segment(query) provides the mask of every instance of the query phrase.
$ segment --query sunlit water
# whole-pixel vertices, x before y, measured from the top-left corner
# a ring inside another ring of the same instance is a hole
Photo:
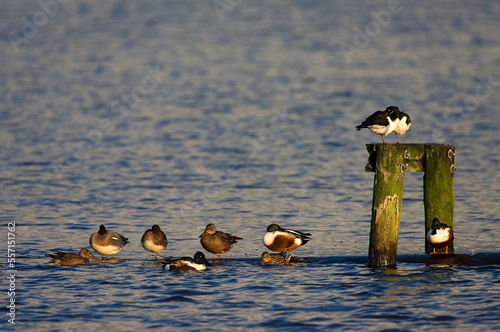
[[[364,172],[367,155],[364,144],[381,140],[369,131],[356,132],[353,127],[374,111],[395,104],[412,115],[412,128],[401,138],[402,142],[456,144],[455,203],[455,252],[465,254],[498,252],[500,187],[499,147],[500,35],[500,4],[487,1],[468,3],[403,2],[390,13],[387,2],[229,2],[223,11],[219,2],[71,2],[43,9],[38,1],[9,2],[0,11],[1,48],[0,103],[0,195],[3,239],[7,239],[7,224],[15,221],[16,279],[16,326],[7,323],[7,260],[2,263],[2,328],[76,331],[161,329],[204,330],[492,330],[500,328],[500,272],[497,265],[455,266],[399,262],[396,269],[372,270],[366,267],[370,223],[373,174]],[[224,263],[192,276],[163,272],[139,243],[143,232],[156,222],[166,231],[170,243],[161,256],[191,256],[201,248],[198,237],[208,223],[243,238],[225,257]],[[125,260],[121,263],[72,267],[49,266],[44,255],[58,250],[75,251],[89,246],[88,239],[101,223],[129,238],[131,242],[117,256]],[[264,249],[261,239],[270,222],[313,233],[313,240],[293,253],[306,259],[296,266],[261,267],[256,263]],[[422,174],[406,174],[398,253],[408,255],[424,253],[422,187]],[[7,244],[0,251],[7,257]]]

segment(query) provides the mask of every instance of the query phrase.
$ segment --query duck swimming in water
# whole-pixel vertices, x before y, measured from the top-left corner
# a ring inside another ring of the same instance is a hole
[[[61,252],[57,251],[53,254],[49,254],[45,256],[49,257],[53,259],[46,264],[53,264],[55,265],[66,266],[85,265],[90,264],[90,258],[98,262],[100,260],[94,256],[89,250],[84,248],[85,249],[81,249],[79,253]]]
[[[187,257],[167,259],[163,264],[163,269],[170,271],[183,272],[188,272],[188,273],[205,271],[210,264],[206,259],[205,255],[201,252],[195,252],[194,258]]]
[[[259,265],[287,265],[290,263],[291,255],[287,255],[286,253],[271,254],[267,252],[263,252],[260,260],[259,261]]]

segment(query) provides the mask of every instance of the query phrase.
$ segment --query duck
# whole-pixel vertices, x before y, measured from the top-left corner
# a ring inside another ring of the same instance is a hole
[[[399,120],[399,111],[398,107],[394,106],[389,106],[383,111],[378,110],[374,113],[365,119],[360,125],[356,126],[356,130],[359,131],[364,128],[368,128],[375,134],[381,135],[384,145],[385,143],[384,137],[391,133],[395,130],[398,124]]]
[[[446,224],[440,222],[438,218],[434,218],[432,222],[432,228],[427,232],[426,238],[427,242],[431,244],[433,248],[433,252],[430,254],[438,254],[435,250],[437,248],[445,248],[445,254],[448,254],[448,246],[453,242],[454,238],[453,232],[451,228]]]
[[[406,133],[409,129],[411,125],[411,119],[410,117],[407,113],[400,111],[397,107],[393,106],[397,109],[398,118],[398,122],[396,127],[394,130],[398,143],[401,144],[398,135],[402,135]]]
[[[185,265],[183,266],[178,267],[173,271],[180,273],[196,273],[200,272],[195,268],[191,266]]]
[[[203,233],[199,236],[202,247],[209,252],[213,254],[212,259],[214,262],[215,258],[215,254],[221,254],[220,258],[222,261],[224,253],[230,251],[237,242],[237,241],[242,239],[241,237],[235,236],[228,233],[217,231],[214,225],[210,223],[206,227]]]
[[[272,254],[268,252],[263,252],[260,260],[259,261],[259,265],[287,265],[290,263],[291,255],[286,255],[286,253]]]
[[[277,252],[287,252],[292,251],[305,244],[311,240],[311,234],[298,231],[286,228],[282,228],[276,224],[272,224],[267,227],[267,231],[263,238],[263,242],[266,247],[271,250]]]
[[[141,239],[141,243],[143,247],[146,251],[153,252],[156,260],[158,253],[166,249],[168,243],[167,238],[165,234],[157,224],[154,224],[151,229],[147,230],[143,235]]]
[[[193,258],[188,257],[174,258],[167,259],[163,264],[163,269],[168,271],[183,272],[191,273],[205,271],[210,264],[207,260],[205,256],[202,252],[199,251],[195,253]]]
[[[94,256],[88,249],[83,248],[77,253],[63,252],[57,251],[53,254],[47,254],[46,256],[53,259],[46,264],[51,264],[64,266],[86,265],[90,264],[90,258],[98,262],[100,260]]]
[[[92,234],[89,240],[91,247],[98,253],[102,255],[102,259],[104,259],[104,255],[112,255],[113,259],[115,254],[122,250],[123,247],[128,243],[130,243],[127,238],[113,231],[108,231],[103,224],[101,224],[98,232]]]

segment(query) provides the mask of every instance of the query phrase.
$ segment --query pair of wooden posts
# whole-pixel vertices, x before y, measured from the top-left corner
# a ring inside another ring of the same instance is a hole
[[[370,154],[369,161],[365,168],[366,172],[375,172],[374,181],[372,213],[368,262],[368,267],[381,267],[392,266],[396,265],[397,246],[403,193],[404,179],[405,172],[424,172],[423,186],[424,194],[425,224],[425,232],[424,237],[432,226],[432,220],[436,218],[453,228],[454,196],[455,146],[432,144],[367,144],[367,149]],[[426,241],[425,246],[426,253],[432,252],[432,247]],[[449,245],[448,251],[454,253],[453,244]]]

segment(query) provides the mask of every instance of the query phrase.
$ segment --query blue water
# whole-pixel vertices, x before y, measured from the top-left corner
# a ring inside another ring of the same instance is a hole
[[[497,265],[430,265],[400,261],[395,269],[374,270],[366,268],[370,223],[373,174],[363,172],[368,156],[364,145],[381,139],[368,131],[356,132],[353,127],[374,111],[395,104],[412,116],[412,128],[400,139],[407,143],[443,143],[456,145],[454,248],[458,254],[497,253],[500,234],[500,159],[498,155],[500,87],[500,3],[487,1],[461,2],[402,1],[397,7],[386,1],[355,2],[295,1],[209,1],[199,2],[74,1],[69,3],[28,1],[4,3],[0,12],[0,164],[2,237],[7,239],[8,223],[15,222],[16,326],[7,322],[9,264],[2,260],[2,329],[81,331],[109,329],[122,330],[157,329],[207,330],[456,330],[479,331],[500,329],[500,272]],[[161,256],[190,256],[202,249],[198,237],[208,223],[243,238],[225,257],[224,263],[196,275],[180,275],[162,271],[140,244],[141,235],[156,222],[166,231],[170,243]],[[129,238],[131,242],[117,255],[123,263],[70,267],[46,266],[48,253],[89,248],[88,239],[101,223]],[[406,174],[398,250],[399,255],[421,255],[425,251],[421,173]],[[265,249],[261,240],[270,222],[313,233],[313,240],[293,253],[306,259],[296,266],[260,267],[256,262]],[[7,257],[7,244],[0,248],[2,257]],[[393,134],[386,141],[396,142]]]

